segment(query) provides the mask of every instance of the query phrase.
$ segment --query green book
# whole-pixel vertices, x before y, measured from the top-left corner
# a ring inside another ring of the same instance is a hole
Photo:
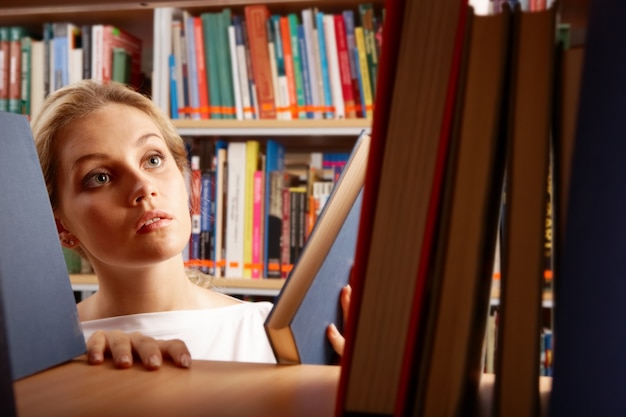
[[[131,57],[129,53],[123,48],[119,47],[114,47],[112,53],[112,80],[120,83],[129,84],[131,77]]]
[[[298,117],[301,119],[306,119],[307,117],[305,109],[306,107],[306,103],[304,91],[302,60],[299,47],[298,26],[299,24],[297,15],[293,13],[288,14],[290,38],[291,40],[291,48],[293,60],[294,73],[297,103],[298,107]]]
[[[32,37],[26,36],[21,39],[21,55],[22,59],[21,66],[21,114],[31,115],[31,71],[32,63],[31,65],[32,47]]]
[[[222,101],[223,110],[222,114],[222,118],[231,119],[236,119],[236,114],[235,101],[233,87],[233,83],[230,45],[229,40],[228,29],[231,24],[231,9],[225,8],[222,12],[217,15],[218,25],[218,67],[220,83],[220,94]]]
[[[218,51],[218,21],[217,14],[206,12],[201,15],[203,31],[205,51],[205,65],[208,79],[209,101],[209,119],[222,119],[222,114],[221,108],[223,104],[221,95],[218,65],[219,56]]]

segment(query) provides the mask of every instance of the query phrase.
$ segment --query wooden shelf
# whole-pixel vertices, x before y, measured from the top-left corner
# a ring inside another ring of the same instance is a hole
[[[210,135],[233,136],[259,136],[263,135],[282,136],[352,136],[357,137],[363,130],[370,131],[371,125],[371,120],[365,119],[354,119],[320,120],[308,119],[304,120],[174,120],[173,122],[179,133],[184,136],[203,136]]]
[[[214,290],[233,295],[277,296],[284,283],[285,279],[261,279],[257,280],[247,279],[225,278],[216,278],[214,281]],[[98,288],[98,282],[95,274],[70,274],[70,282],[74,291],[85,292],[95,292]]]

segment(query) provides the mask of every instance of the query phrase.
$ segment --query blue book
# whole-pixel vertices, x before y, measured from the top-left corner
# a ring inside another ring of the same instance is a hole
[[[175,64],[175,58],[174,54],[170,54],[168,62],[169,64],[170,95],[170,117],[173,119],[179,119],[178,104],[177,94],[178,84],[176,77]]]
[[[201,175],[200,211],[200,250],[199,259],[211,261],[215,261],[215,235],[214,231],[215,225],[215,172],[211,170],[204,170]],[[214,275],[214,265],[209,267],[202,267],[203,272]]]
[[[316,12],[316,26],[318,35],[322,82],[323,82],[324,100],[324,104],[328,110],[333,106],[330,82],[330,78],[328,66],[325,36],[323,20],[324,14],[323,12]],[[330,111],[324,111],[325,118],[330,119],[334,118],[334,112]]]
[[[326,336],[326,327],[333,322],[341,331],[343,322],[339,299],[342,288],[348,284],[355,254],[361,208],[361,199],[369,150],[370,139],[368,135],[362,134],[354,147],[349,160],[339,180],[333,188],[304,247],[278,296],[265,324],[266,332],[278,363],[332,364],[336,359],[335,354]]]
[[[306,116],[309,119],[314,118],[314,112],[311,110],[314,105],[312,94],[312,86],[309,68],[310,68],[309,58],[307,52],[305,33],[303,25],[298,25],[298,43],[302,65],[302,75],[304,95],[305,103],[307,107]]]
[[[199,109],[200,105],[199,100],[198,81],[197,64],[195,50],[195,32],[193,28],[194,16],[187,16],[184,22],[185,32],[185,37],[187,45],[188,75],[189,79],[188,84],[191,111],[191,119],[197,120],[201,118]]]
[[[0,391],[2,398],[0,410],[6,411],[5,394],[14,381],[71,360],[86,351],[85,343],[53,213],[27,117],[0,111],[0,191],[2,208],[0,242],[0,348]]]
[[[265,199],[265,208],[264,261],[263,276],[269,278],[281,278],[280,263],[281,256],[282,216],[282,196],[285,153],[284,145],[269,138],[266,144],[266,152]]]
[[[567,210],[562,252],[555,269],[560,274],[555,277],[554,367],[550,404],[550,415],[571,417],[588,416],[611,416],[626,415],[626,397],[622,394],[626,383],[626,338],[622,332],[623,319],[626,315],[626,264],[623,259],[626,245],[626,195],[622,191],[626,181],[624,166],[626,143],[621,137],[624,127],[624,119],[620,111],[626,104],[625,86],[626,50],[623,45],[626,33],[623,17],[626,13],[626,2],[618,0],[598,0],[590,3],[587,28],[574,149],[569,180],[569,198],[564,204]]]

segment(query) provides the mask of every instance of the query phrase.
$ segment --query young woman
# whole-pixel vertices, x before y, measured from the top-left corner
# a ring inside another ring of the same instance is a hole
[[[192,283],[186,274],[182,253],[190,235],[189,199],[184,178],[188,165],[184,143],[169,121],[148,98],[121,85],[85,80],[57,91],[49,96],[39,116],[33,123],[33,133],[62,245],[76,251],[90,261],[99,282],[99,291],[77,305],[87,343],[90,363],[102,363],[105,354],[111,354],[118,368],[131,366],[135,352],[147,368],[159,368],[164,355],[180,366],[189,367],[192,358],[200,359],[261,362],[274,362],[274,357],[262,325],[272,306],[266,302],[244,302]],[[343,338],[332,324],[328,330],[329,340],[340,354],[343,349]],[[342,294],[342,305],[347,308],[349,289]]]

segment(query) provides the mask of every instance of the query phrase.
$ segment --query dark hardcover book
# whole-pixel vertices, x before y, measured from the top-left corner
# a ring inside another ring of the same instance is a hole
[[[326,326],[334,322],[340,329],[343,321],[339,308],[340,289],[348,283],[355,253],[361,204],[360,196],[364,181],[370,140],[369,136],[362,134],[355,145],[351,158],[338,182],[334,187],[298,259],[286,281],[265,324],[266,331],[278,363],[331,364],[335,358],[326,336]]]
[[[626,141],[620,139],[625,123],[620,110],[626,105],[624,72],[626,68],[626,51],[623,46],[626,30],[623,19],[626,12],[626,3],[616,0],[598,0],[590,3],[575,139],[569,182],[569,190],[562,256],[557,263],[555,281],[554,368],[550,407],[550,416],[626,415],[626,398],[623,394],[623,388],[626,384],[626,339],[621,331],[622,319],[626,314],[626,264],[624,260],[624,248],[626,244],[626,224],[623,220],[626,209],[626,196],[622,191],[625,184],[624,163],[626,152]]]
[[[509,96],[508,158],[506,172],[506,199],[504,213],[501,265],[502,269],[496,362],[495,403],[495,415],[506,416],[515,413],[521,415],[537,415],[539,408],[539,351],[542,315],[542,296],[545,259],[543,251],[546,215],[546,182],[549,164],[553,91],[553,73],[555,54],[554,34],[556,30],[555,7],[548,10],[530,13],[515,9],[513,17],[511,60],[512,69]]]
[[[16,380],[67,361],[85,352],[85,344],[77,313],[76,306],[46,189],[28,122],[25,116],[0,113],[0,190],[3,213],[0,222],[3,231],[0,235],[0,294],[0,314],[6,334],[1,335],[8,343],[11,373],[11,379]]]

